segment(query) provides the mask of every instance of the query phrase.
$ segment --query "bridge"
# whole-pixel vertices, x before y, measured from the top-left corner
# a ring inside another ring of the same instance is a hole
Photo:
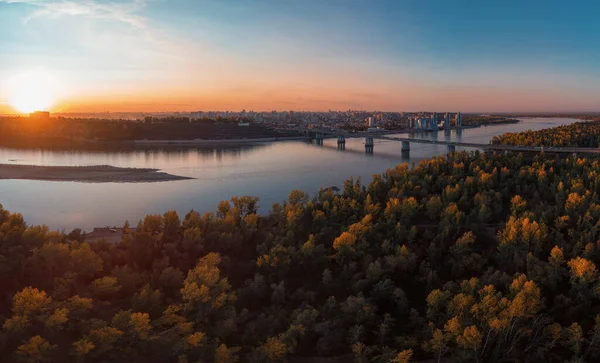
[[[533,146],[506,145],[498,144],[491,144],[473,143],[457,141],[434,140],[428,139],[423,139],[403,137],[398,137],[379,135],[375,135],[374,138],[386,140],[398,141],[402,143],[402,151],[410,151],[410,143],[416,143],[440,145],[448,145],[448,152],[454,152],[456,147],[463,147],[497,151],[526,152],[533,152],[537,153],[541,152],[548,153],[600,154],[600,149],[596,148],[570,147],[555,147]]]
[[[338,149],[344,150],[346,138],[365,138],[365,151],[368,153],[373,153],[376,139],[392,141],[396,141],[401,143],[401,150],[406,156],[410,151],[410,144],[414,143],[440,145],[447,145],[449,154],[455,152],[457,147],[462,147],[486,150],[510,152],[555,153],[569,153],[574,155],[581,154],[600,154],[600,148],[568,147],[558,147],[528,146],[476,143],[458,141],[438,140],[404,137],[391,136],[387,134],[397,134],[399,131],[365,132],[353,133],[341,131],[318,129],[293,129],[293,130],[302,132],[310,138],[312,134],[318,145],[323,145],[323,139],[329,137],[337,137]]]

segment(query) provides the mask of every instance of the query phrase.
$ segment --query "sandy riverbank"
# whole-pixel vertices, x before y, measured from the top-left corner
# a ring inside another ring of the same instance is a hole
[[[0,164],[0,179],[17,179],[34,180],[57,181],[71,181],[96,183],[107,182],[117,182],[121,183],[140,182],[155,182],[194,179],[193,178],[178,176],[158,171],[158,169],[136,168],[124,168],[104,165],[96,166],[46,166],[24,165]]]

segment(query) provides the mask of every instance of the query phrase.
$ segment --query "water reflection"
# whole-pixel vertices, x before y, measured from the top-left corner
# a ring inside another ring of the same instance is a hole
[[[181,163],[196,161],[216,160],[221,161],[225,158],[239,159],[245,154],[256,152],[268,147],[268,144],[251,144],[244,145],[217,147],[153,147],[111,147],[108,151],[88,150],[54,150],[45,148],[35,149],[13,148],[0,148],[0,163],[55,165],[91,165],[108,164],[118,166],[126,165],[131,166],[130,164],[137,165],[142,161],[148,164],[156,164],[163,161]]]

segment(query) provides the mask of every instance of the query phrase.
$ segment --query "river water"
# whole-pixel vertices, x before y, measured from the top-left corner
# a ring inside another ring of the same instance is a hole
[[[81,228],[89,231],[93,227],[122,225],[126,219],[134,225],[145,215],[177,210],[182,218],[191,208],[201,212],[214,211],[219,201],[235,196],[248,195],[260,197],[260,212],[267,212],[273,203],[286,199],[290,191],[297,189],[313,194],[321,187],[341,186],[348,177],[361,177],[366,185],[374,175],[403,162],[412,163],[436,155],[447,154],[446,145],[412,144],[409,158],[403,158],[399,141],[375,140],[374,154],[365,154],[363,139],[346,139],[346,151],[337,151],[337,139],[326,139],[322,147],[300,141],[288,141],[234,148],[176,149],[97,152],[32,150],[0,148],[0,163],[43,165],[109,165],[127,167],[156,168],[171,174],[193,177],[193,180],[152,183],[90,183],[13,180],[0,180],[0,203],[8,210],[22,213],[29,224],[46,224],[52,229],[66,229]],[[467,142],[488,143],[493,136],[508,132],[535,130],[576,122],[578,120],[561,118],[524,119],[518,124],[497,125],[458,131],[416,134],[410,137],[435,138],[442,140],[461,140]]]

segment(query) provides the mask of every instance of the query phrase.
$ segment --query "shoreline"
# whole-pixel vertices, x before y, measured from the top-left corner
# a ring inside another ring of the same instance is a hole
[[[168,145],[181,146],[188,146],[192,147],[199,146],[223,146],[221,145],[233,146],[255,144],[267,143],[285,141],[297,141],[306,139],[305,137],[299,136],[295,136],[291,137],[279,137],[265,138],[243,139],[201,139],[179,140],[134,140],[126,142],[132,144],[135,146],[164,146]]]
[[[27,149],[36,149],[40,148],[49,149],[90,150],[102,150],[110,148],[115,148],[129,147],[134,149],[146,147],[150,148],[157,147],[174,147],[191,148],[195,147],[200,148],[204,147],[208,148],[213,147],[234,147],[247,146],[289,141],[302,141],[307,140],[307,136],[284,136],[280,137],[246,138],[216,139],[148,139],[126,140],[70,140],[66,139],[56,140],[49,140],[45,139],[39,140],[21,140],[21,143],[5,143],[0,139],[0,147]],[[370,133],[362,132],[355,135],[351,132],[344,130],[339,131],[343,133],[347,133],[346,138],[359,138],[364,137],[368,134],[373,135],[402,134],[409,134],[422,131],[429,132],[433,130],[419,130],[412,128],[411,129],[383,130]],[[472,129],[487,126],[504,125],[517,122],[498,122],[496,123],[485,123],[474,125],[465,125],[460,129]],[[324,139],[336,138],[335,134],[325,134]],[[449,130],[458,130],[455,126]],[[36,145],[32,148],[32,143]]]
[[[51,181],[62,181],[96,183],[125,183],[158,182],[184,180],[189,180],[194,178],[172,175],[164,172],[160,172],[159,169],[115,167],[107,165],[89,166],[48,166],[32,165],[10,164],[0,164],[0,179]]]

